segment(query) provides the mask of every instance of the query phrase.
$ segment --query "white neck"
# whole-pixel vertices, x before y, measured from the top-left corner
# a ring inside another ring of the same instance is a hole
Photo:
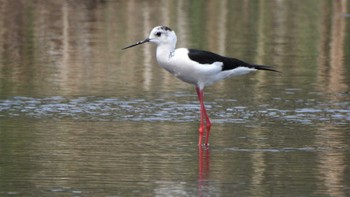
[[[156,50],[156,54],[158,63],[163,64],[167,62],[172,57],[175,50],[175,44],[171,45],[172,44],[165,44],[161,45],[158,45]]]

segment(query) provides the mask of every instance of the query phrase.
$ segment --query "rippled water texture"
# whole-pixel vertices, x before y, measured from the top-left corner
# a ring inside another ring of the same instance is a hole
[[[44,118],[51,118],[55,119],[68,118],[81,121],[91,120],[98,121],[159,121],[182,122],[193,122],[198,119],[197,114],[199,110],[198,101],[193,101],[197,96],[178,93],[174,93],[178,102],[170,101],[174,99],[163,95],[157,99],[149,101],[142,98],[127,98],[121,99],[117,98],[87,97],[66,98],[59,96],[44,98],[20,97],[13,97],[7,100],[0,101],[0,111],[3,117],[25,117],[37,119]],[[299,99],[295,101],[283,100],[280,98],[272,98],[273,100],[267,104],[261,104],[252,108],[245,106],[240,106],[236,100],[217,99],[212,102],[207,102],[207,106],[211,109],[211,116],[215,123],[248,123],[265,119],[295,122],[303,124],[312,124],[320,122],[338,125],[348,125],[350,118],[350,111],[347,109],[349,102],[339,102],[319,103],[313,99]],[[279,109],[275,106],[284,105],[292,105],[293,109],[284,108]]]
[[[350,27],[349,22],[350,4],[347,0],[263,1],[186,1],[159,1],[69,0],[65,1],[43,0],[0,0],[0,196],[230,196],[350,196],[350,64]],[[198,147],[199,105],[194,87],[178,80],[159,67],[155,59],[155,47],[148,43],[122,52],[121,48],[147,37],[151,29],[158,25],[167,25],[177,32],[178,46],[209,50],[223,55],[235,57],[252,63],[275,66],[281,73],[265,72],[261,71],[237,78],[224,80],[205,89],[205,103],[213,124],[209,148]]]

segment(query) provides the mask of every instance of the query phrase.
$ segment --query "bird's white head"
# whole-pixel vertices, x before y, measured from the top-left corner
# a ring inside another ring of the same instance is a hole
[[[154,43],[157,45],[165,44],[169,44],[172,45],[172,44],[176,44],[177,41],[177,37],[174,31],[168,27],[164,26],[158,26],[154,28],[153,28],[149,36],[150,42]]]
[[[154,43],[158,46],[163,45],[168,45],[174,49],[177,41],[177,37],[174,31],[168,27],[166,26],[158,26],[153,28],[149,36],[149,37],[144,40],[143,40],[131,45],[124,48],[122,50],[136,46],[148,42]]]

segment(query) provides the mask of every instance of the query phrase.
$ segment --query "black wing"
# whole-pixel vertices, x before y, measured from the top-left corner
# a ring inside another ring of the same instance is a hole
[[[231,58],[222,56],[208,51],[199,50],[193,49],[189,49],[189,51],[188,55],[190,59],[197,62],[201,64],[211,64],[215,62],[221,62],[223,63],[222,67],[222,71],[236,69],[234,68],[241,67],[254,68],[260,70],[265,70],[278,72],[280,72],[276,70],[269,66],[260,65],[256,65],[250,64],[235,58]]]

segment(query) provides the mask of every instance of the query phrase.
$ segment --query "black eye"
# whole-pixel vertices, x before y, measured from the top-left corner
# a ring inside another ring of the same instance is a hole
[[[161,36],[161,32],[158,32],[157,31],[156,36],[160,37]]]

